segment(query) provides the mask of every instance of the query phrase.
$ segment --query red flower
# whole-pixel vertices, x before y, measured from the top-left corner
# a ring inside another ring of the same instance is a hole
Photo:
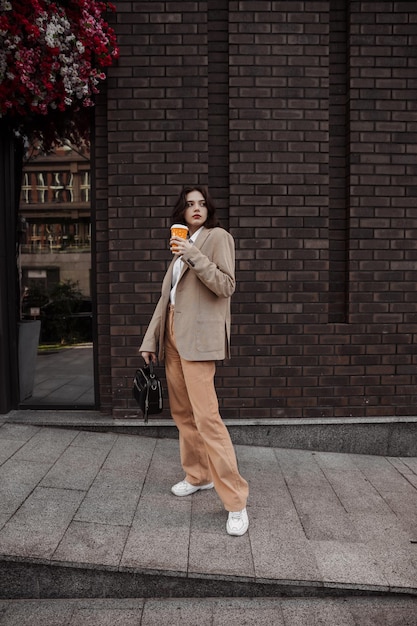
[[[115,33],[103,17],[106,11],[116,9],[109,3],[92,0],[67,0],[64,6],[48,0],[0,0],[0,117],[6,115],[21,134],[35,136],[42,140],[45,147],[50,147],[61,139],[68,138],[62,136],[61,120],[57,121],[56,112],[64,112],[70,123],[69,134],[81,141],[88,139],[85,135],[88,125],[81,122],[78,114],[82,109],[93,105],[92,96],[98,92],[97,82],[106,79],[102,69],[110,65],[119,56]]]

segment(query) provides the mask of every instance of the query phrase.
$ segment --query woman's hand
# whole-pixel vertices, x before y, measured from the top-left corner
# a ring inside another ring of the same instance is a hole
[[[147,365],[151,362],[155,364],[157,364],[157,357],[156,353],[150,352],[141,352],[141,355]]]
[[[177,236],[173,236],[170,240],[170,248],[172,253],[177,256],[181,256],[192,249],[193,244],[186,239],[181,238]]]

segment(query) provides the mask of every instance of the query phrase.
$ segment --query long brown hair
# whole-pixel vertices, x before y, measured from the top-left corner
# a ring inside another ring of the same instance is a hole
[[[184,215],[187,207],[186,196],[193,191],[199,191],[204,197],[208,214],[206,222],[203,225],[208,228],[220,227],[220,222],[216,214],[216,209],[213,201],[206,187],[196,185],[194,186],[184,186],[173,209],[172,218],[174,222],[185,223]]]

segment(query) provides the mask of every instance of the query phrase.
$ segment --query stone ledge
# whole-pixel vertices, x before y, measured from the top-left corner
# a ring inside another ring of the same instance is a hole
[[[161,571],[149,573],[141,571],[123,571],[113,568],[37,562],[36,560],[5,557],[0,557],[0,599],[33,598],[39,599],[66,598],[124,598],[175,597],[179,598],[206,597],[326,597],[371,596],[400,597],[417,595],[417,589],[406,588],[393,590],[386,586],[372,585],[357,585],[294,580],[241,580],[228,576],[187,575]]]
[[[410,457],[417,456],[417,416],[395,416],[376,418],[304,419],[269,419],[225,420],[234,444],[245,445],[301,449],[328,452]],[[146,425],[142,419],[133,418],[121,419],[91,411],[50,411],[18,410],[1,417],[0,421],[50,427],[73,428],[98,432],[106,431],[159,438],[178,438],[176,426],[171,419],[150,419]]]

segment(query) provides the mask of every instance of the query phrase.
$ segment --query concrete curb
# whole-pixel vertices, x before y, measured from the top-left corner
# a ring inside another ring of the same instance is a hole
[[[76,598],[151,598],[175,597],[179,598],[206,597],[345,597],[353,596],[417,597],[417,588],[403,587],[390,588],[386,586],[374,585],[335,583],[316,581],[257,579],[233,576],[198,574],[186,575],[182,572],[173,572],[127,568],[118,568],[85,564],[62,563],[36,559],[0,556],[0,599],[35,598],[39,599]]]
[[[334,419],[316,419],[224,420],[235,445],[244,445],[307,450],[327,452],[407,457],[417,456],[417,416],[404,417],[395,417],[358,419],[348,418],[338,420]],[[177,429],[171,419],[152,419],[146,424],[136,416],[124,419],[117,419],[92,411],[64,411],[20,410],[11,412],[1,418],[3,422],[76,429],[97,432],[111,432],[155,438],[178,438]]]

